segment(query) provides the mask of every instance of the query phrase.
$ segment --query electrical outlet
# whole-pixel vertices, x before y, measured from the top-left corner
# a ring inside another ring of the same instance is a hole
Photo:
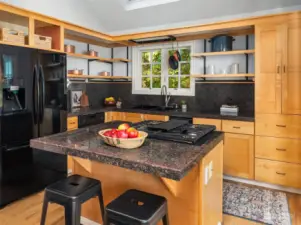
[[[207,165],[205,168],[205,172],[204,170],[205,174],[204,173],[205,182],[204,180],[205,184],[206,185],[207,185],[209,180],[209,169]]]
[[[213,170],[213,162],[212,160],[209,164],[209,180],[212,176]]]
[[[216,225],[222,225],[222,222],[218,222],[218,224]]]

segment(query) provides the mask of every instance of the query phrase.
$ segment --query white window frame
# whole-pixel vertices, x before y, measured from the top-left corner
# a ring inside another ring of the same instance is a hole
[[[152,89],[142,88],[142,61],[141,63],[142,56],[142,52],[145,51],[165,49],[170,49],[174,48],[175,49],[179,48],[190,47],[191,53],[192,55],[195,51],[195,44],[192,40],[188,42],[184,42],[174,43],[173,44],[169,43],[157,45],[147,46],[143,46],[133,47],[132,56],[132,65],[133,69],[132,80],[132,94],[156,95],[161,95],[161,88],[154,88]],[[162,61],[161,86],[166,85],[168,89],[168,93],[175,96],[195,96],[195,79],[191,78],[190,83],[190,89],[180,89],[168,88],[168,60],[169,56],[168,55],[168,51],[162,51],[161,60]],[[195,73],[195,59],[191,57],[190,68],[190,75]]]

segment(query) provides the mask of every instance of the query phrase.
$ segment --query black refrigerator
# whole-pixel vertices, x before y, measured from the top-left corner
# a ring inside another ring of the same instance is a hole
[[[0,68],[1,78],[0,105],[0,208],[12,202],[42,190],[48,185],[67,176],[67,160],[66,156],[30,148],[30,139],[31,139],[66,131],[67,122],[67,100],[66,71],[66,55],[62,54],[27,48],[4,45],[0,45]]]

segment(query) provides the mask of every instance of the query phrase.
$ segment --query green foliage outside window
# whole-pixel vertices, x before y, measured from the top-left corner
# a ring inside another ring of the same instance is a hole
[[[162,54],[161,50],[157,50],[153,51],[147,52],[142,52],[142,75],[147,77],[142,77],[142,88],[161,88],[161,79],[162,71]],[[179,68],[175,70],[168,67],[168,88],[190,88],[190,78],[191,66],[190,62],[191,60],[190,53],[191,53],[189,48],[178,48],[181,55],[181,60],[179,63]],[[172,56],[177,49],[169,49],[167,55]],[[167,61],[168,63],[168,58]]]

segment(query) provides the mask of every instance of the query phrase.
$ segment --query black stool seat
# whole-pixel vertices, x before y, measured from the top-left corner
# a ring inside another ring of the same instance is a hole
[[[82,202],[84,202],[90,199],[91,197],[89,194],[90,191],[94,198],[95,194],[94,189],[98,189],[100,185],[100,181],[94,179],[81,176],[77,175],[73,175],[65,179],[59,181],[46,187],[46,191],[52,193],[56,194],[54,195],[59,195],[63,198],[65,198],[70,199],[68,198],[78,199]]]
[[[148,193],[136,190],[128,190],[123,194],[116,199],[109,203],[106,208],[105,219],[105,225],[114,224],[122,224],[153,225],[157,224],[162,219],[164,225],[168,225],[167,200],[163,197]]]
[[[80,225],[81,208],[81,204],[92,198],[97,196],[99,199],[101,214],[103,219],[104,211],[104,206],[101,185],[100,181],[90,178],[85,177],[78,175],[73,175],[66,178],[48,186],[45,190],[43,208],[41,221],[41,225],[45,224],[47,209],[49,202],[56,203],[65,206],[65,217],[66,225]]]

